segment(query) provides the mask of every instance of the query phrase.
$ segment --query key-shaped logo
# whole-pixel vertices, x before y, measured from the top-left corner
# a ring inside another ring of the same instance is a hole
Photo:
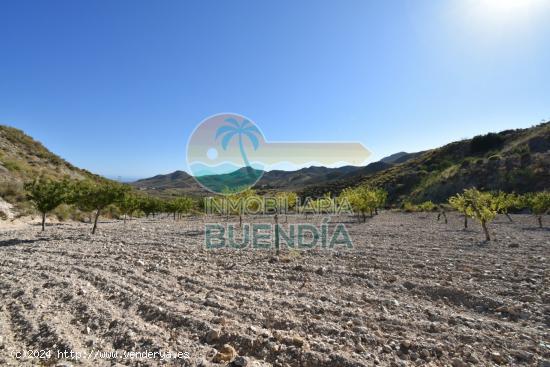
[[[241,115],[230,113],[225,113],[212,116],[201,122],[192,134],[189,140],[187,150],[187,161],[189,169],[197,182],[206,189],[217,194],[232,194],[244,191],[254,186],[262,177],[265,172],[277,169],[293,170],[314,165],[329,167],[348,165],[359,166],[365,164],[370,153],[360,142],[275,142],[266,140],[260,129],[252,120]]]

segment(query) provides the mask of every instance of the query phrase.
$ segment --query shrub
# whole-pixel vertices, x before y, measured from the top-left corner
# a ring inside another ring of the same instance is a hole
[[[5,200],[10,203],[14,204],[17,202],[23,202],[26,198],[26,194],[23,185],[19,183],[12,182],[8,182],[4,181],[5,182],[0,182],[0,196]]]
[[[62,222],[71,219],[73,219],[75,210],[76,209],[65,203],[63,203],[60,205],[52,211],[52,213],[58,220]]]
[[[473,138],[470,144],[470,149],[472,153],[483,153],[492,150],[500,148],[505,140],[499,135],[494,133],[490,133],[482,136],[477,136]]]
[[[437,210],[437,205],[435,204],[431,201],[426,201],[420,204],[416,205],[409,201],[405,201],[403,204],[402,209],[406,212],[412,213],[415,212],[432,212]]]

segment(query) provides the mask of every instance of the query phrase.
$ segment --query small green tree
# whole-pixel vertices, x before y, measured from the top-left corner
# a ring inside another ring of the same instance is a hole
[[[514,194],[510,194],[503,192],[499,192],[493,195],[493,203],[495,211],[499,214],[502,214],[506,216],[510,222],[514,222],[513,221],[509,214],[509,210],[513,208],[518,206],[519,201],[518,196]]]
[[[191,198],[183,196],[184,197],[179,197],[173,200],[167,204],[167,207],[174,217],[175,221],[178,215],[181,218],[182,215],[190,213],[195,206],[195,202]]]
[[[364,222],[366,222],[367,212],[372,217],[377,209],[383,206],[387,198],[387,194],[385,191],[377,189],[372,189],[366,186],[359,186],[355,188],[348,188],[343,191],[340,196],[340,199],[347,199],[355,212],[361,215]]]
[[[543,191],[525,196],[524,202],[528,205],[527,206],[531,211],[537,218],[539,227],[541,228],[543,227],[542,220],[542,216],[550,211],[550,192],[546,191]]]
[[[128,216],[132,217],[135,211],[139,210],[139,199],[135,194],[131,192],[127,192],[125,195],[123,200],[117,204],[121,212],[124,216],[124,222],[125,224]]]
[[[464,215],[464,228],[467,229],[468,227],[468,216],[469,218],[465,196],[460,194],[458,194],[454,196],[449,198],[449,203],[454,209],[458,211]]]
[[[479,221],[485,234],[486,241],[490,241],[491,239],[487,226],[487,224],[495,218],[497,213],[495,209],[494,198],[492,194],[488,192],[482,192],[474,188],[470,189],[466,189],[463,193],[467,215]]]
[[[95,217],[92,230],[92,234],[95,234],[98,220],[102,210],[111,204],[119,204],[124,201],[125,195],[131,189],[127,186],[111,181],[102,182],[102,183],[87,180],[78,182],[75,186],[73,196],[71,201],[82,210],[90,212],[91,211],[95,211]]]
[[[280,192],[276,194],[277,208],[277,213],[285,213],[285,221],[288,222],[288,212],[296,209],[297,204],[298,200],[298,195],[293,192]]]
[[[59,181],[52,180],[44,177],[40,177],[31,182],[25,183],[24,187],[27,192],[27,199],[32,202],[36,209],[41,213],[42,217],[41,225],[43,232],[45,229],[46,214],[53,210],[66,201],[69,188],[68,180]]]
[[[378,215],[378,209],[382,209],[386,204],[386,203],[388,196],[388,192],[382,189],[376,189],[374,190],[375,200],[375,214]]]
[[[160,199],[148,196],[144,196],[138,200],[138,205],[139,209],[145,214],[147,218],[151,215],[155,218],[156,213],[162,212],[164,210],[170,210],[164,206],[166,206],[166,204],[160,200]]]

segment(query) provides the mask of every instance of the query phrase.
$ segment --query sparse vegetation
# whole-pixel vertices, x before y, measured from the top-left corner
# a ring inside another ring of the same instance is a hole
[[[361,216],[365,223],[368,214],[372,217],[376,211],[384,206],[387,199],[387,191],[380,189],[374,189],[367,186],[360,186],[358,187],[345,189],[339,198],[348,200],[354,211]]]
[[[504,143],[504,139],[498,134],[492,133],[486,134],[488,135],[477,136],[473,138],[470,144],[470,149],[472,153],[484,153],[496,149],[500,148]]]
[[[405,201],[403,204],[403,211],[411,213],[414,212],[432,212],[437,210],[437,205],[435,204],[431,201],[426,201],[416,205],[409,201]]]

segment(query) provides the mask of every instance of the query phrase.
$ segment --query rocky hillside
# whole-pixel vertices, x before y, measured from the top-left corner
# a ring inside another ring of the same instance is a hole
[[[389,193],[391,202],[395,203],[408,199],[419,202],[425,200],[444,201],[451,195],[473,186],[486,190],[502,190],[520,193],[550,189],[550,121],[527,129],[507,130],[449,144],[440,148],[427,151],[403,163],[394,165],[387,169],[368,175],[360,180],[339,181],[332,184],[311,186],[303,190],[303,195],[318,195],[329,191],[337,193],[347,186],[366,184],[385,188]]]
[[[56,178],[62,178],[66,176],[76,179],[91,178],[99,178],[99,176],[94,175],[87,171],[77,168],[53,153],[46,148],[39,142],[30,137],[20,130],[4,125],[0,125],[0,197],[9,203],[16,204],[25,200],[22,188],[24,182],[31,180],[40,175],[44,175]]]

